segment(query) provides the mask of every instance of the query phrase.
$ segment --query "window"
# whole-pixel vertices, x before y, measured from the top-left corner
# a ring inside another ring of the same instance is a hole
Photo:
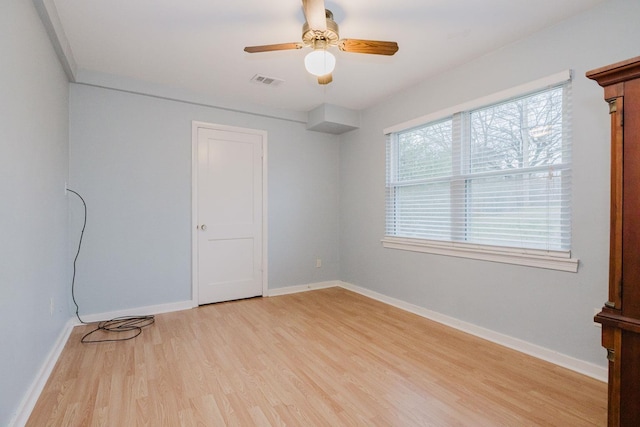
[[[457,111],[420,125],[387,133],[386,231],[385,246],[406,249],[401,244],[423,248],[456,248],[458,252],[482,254],[473,258],[487,258],[487,253],[511,254],[508,262],[533,265],[522,261],[522,254],[529,254],[528,258],[561,259],[562,269],[577,270],[577,260],[570,260],[571,236],[571,163],[570,118],[570,81],[566,80],[525,94]]]

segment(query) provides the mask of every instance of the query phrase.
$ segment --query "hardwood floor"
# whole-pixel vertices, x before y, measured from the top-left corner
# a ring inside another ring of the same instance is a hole
[[[78,342],[89,326],[75,328],[29,420],[28,426],[225,426],[281,425],[298,426],[535,426],[605,426],[607,391],[606,384],[449,328],[340,288],[334,288],[297,294],[224,303],[156,316],[156,323],[132,341],[88,345]]]

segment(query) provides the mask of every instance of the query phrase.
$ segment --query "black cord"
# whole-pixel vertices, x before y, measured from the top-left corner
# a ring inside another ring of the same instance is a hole
[[[107,321],[99,322],[98,326],[93,330],[84,335],[81,340],[82,343],[89,343],[112,342],[131,340],[142,333],[142,328],[149,326],[155,322],[154,316],[150,315],[151,316],[127,316],[115,318]],[[133,334],[124,338],[106,339],[90,340],[86,338],[99,331],[123,333],[133,331]]]
[[[80,194],[73,190],[67,188],[67,192],[68,191],[75,194],[82,201],[84,209],[84,219],[77,250],[73,263],[73,273],[71,287],[71,293],[73,302],[76,308],[75,313],[78,320],[83,324],[87,324],[81,318],[79,314],[79,306],[76,300],[75,295],[75,286],[76,268],[76,264],[81,248],[84,232],[86,227],[87,219],[87,207],[85,201]]]
[[[97,327],[83,336],[81,340],[82,343],[89,343],[112,342],[131,340],[141,334],[142,328],[149,326],[155,322],[154,316],[150,315],[148,316],[125,316],[99,322]],[[76,308],[75,313],[81,324],[89,324],[81,319],[79,312],[79,306],[75,297],[75,289],[76,263],[80,253],[83,237],[87,222],[87,206],[85,201],[79,193],[68,188],[67,191],[75,194],[82,201],[84,209],[84,219],[77,250],[73,264],[73,273],[71,287],[71,293],[73,302]],[[106,339],[88,340],[90,336],[98,331],[124,333],[122,332],[133,332],[133,334],[124,338]]]

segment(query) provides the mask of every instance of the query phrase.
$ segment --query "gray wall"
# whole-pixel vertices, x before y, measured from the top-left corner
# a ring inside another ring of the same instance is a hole
[[[69,257],[67,250],[67,198],[64,191],[68,168],[68,83],[32,3],[22,0],[3,0],[0,7],[0,170],[0,194],[2,198],[0,215],[0,425],[7,425],[70,316],[68,306]],[[54,300],[54,313],[50,315],[50,298]]]
[[[0,426],[8,423],[73,311],[69,304],[70,267],[81,221],[81,203],[63,192],[64,182],[83,194],[89,206],[89,223],[78,267],[77,293],[82,313],[95,313],[190,300],[191,287],[190,254],[191,120],[266,130],[268,134],[269,286],[273,288],[340,279],[603,366],[604,352],[599,345],[599,330],[591,325],[592,311],[606,299],[608,242],[608,118],[600,87],[584,78],[584,71],[638,54],[640,4],[635,0],[615,0],[571,20],[426,81],[362,113],[362,129],[339,137],[305,131],[303,124],[93,87],[73,84],[69,86],[31,2],[5,0],[0,9],[0,188],[4,201],[0,214],[0,376]],[[383,249],[379,241],[384,232],[384,127],[567,69],[574,69],[574,189],[573,254],[582,261],[576,274]],[[323,268],[315,269],[315,257],[323,258]],[[49,313],[50,298],[55,302],[54,314]]]
[[[268,131],[268,224],[269,288],[275,288],[338,279],[338,159],[339,149],[337,137],[306,130],[303,124],[72,83],[70,93],[70,186],[82,193],[88,203],[89,217],[85,240],[78,264],[77,297],[82,313],[90,314],[191,300],[191,144],[192,120],[264,130]],[[315,268],[316,257],[323,258],[322,269]],[[81,227],[76,219],[73,227]]]
[[[600,86],[584,77],[585,71],[638,55],[640,3],[635,0],[610,2],[552,28],[430,79],[363,112],[361,129],[345,135],[341,140],[340,163],[341,189],[340,199],[341,219],[341,279],[426,308],[599,365],[606,365],[605,352],[600,346],[600,330],[592,325],[594,308],[601,307],[607,296],[608,269],[609,137],[608,109]],[[388,249],[383,249],[380,242],[384,232],[385,154],[383,128],[558,72],[565,69],[574,69],[573,103],[573,256],[580,259],[579,273],[569,273]]]

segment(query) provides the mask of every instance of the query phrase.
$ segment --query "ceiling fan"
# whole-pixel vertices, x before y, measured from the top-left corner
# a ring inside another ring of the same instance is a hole
[[[325,9],[324,0],[302,0],[303,9],[306,21],[302,28],[302,42],[297,42],[245,47],[244,51],[248,53],[254,53],[298,49],[305,47],[310,47],[314,50],[305,57],[306,70],[318,77],[318,83],[322,85],[332,82],[332,72],[335,66],[335,57],[326,49],[336,45],[341,51],[355,53],[383,55],[394,55],[398,50],[397,42],[354,39],[340,39],[338,26],[333,19],[333,13],[329,10]]]

